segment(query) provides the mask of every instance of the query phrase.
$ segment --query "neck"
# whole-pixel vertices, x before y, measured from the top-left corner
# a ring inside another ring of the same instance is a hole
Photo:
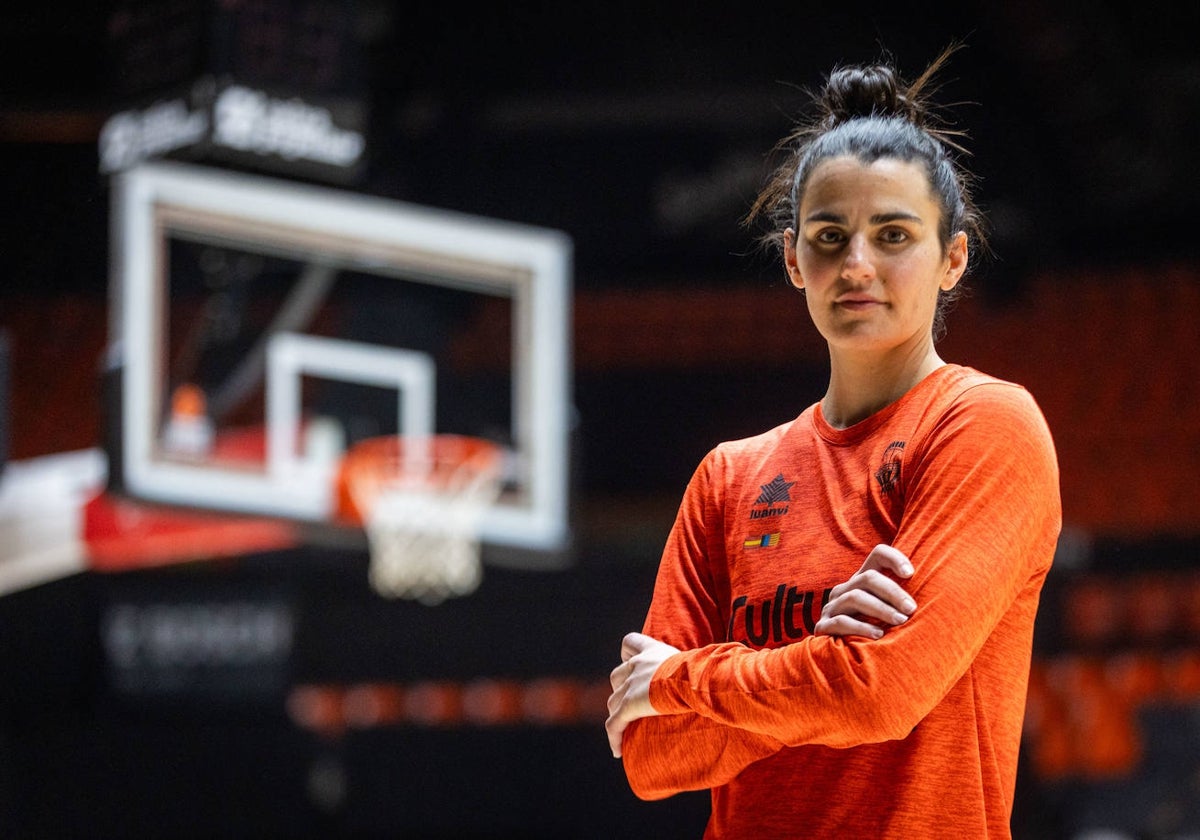
[[[865,419],[898,400],[928,375],[945,364],[930,344],[918,352],[902,351],[882,356],[875,354],[859,354],[831,351],[831,374],[829,386],[821,404],[823,417],[835,428],[846,428]]]

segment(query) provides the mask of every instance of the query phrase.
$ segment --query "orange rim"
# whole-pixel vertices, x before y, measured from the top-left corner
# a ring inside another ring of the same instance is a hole
[[[398,435],[387,435],[365,439],[351,446],[342,459],[337,477],[335,518],[346,523],[361,526],[364,522],[363,512],[355,498],[354,487],[361,485],[387,466],[399,462],[404,454],[405,439]],[[433,483],[465,465],[482,472],[499,472],[502,452],[498,445],[482,438],[463,435],[441,434],[432,436],[426,442],[435,469],[430,473]]]

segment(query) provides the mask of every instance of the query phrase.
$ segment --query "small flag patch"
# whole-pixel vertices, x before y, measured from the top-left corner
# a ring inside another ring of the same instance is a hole
[[[745,548],[750,548],[773,547],[779,544],[780,536],[780,532],[774,532],[776,533],[766,534],[760,536],[745,540],[743,544]]]

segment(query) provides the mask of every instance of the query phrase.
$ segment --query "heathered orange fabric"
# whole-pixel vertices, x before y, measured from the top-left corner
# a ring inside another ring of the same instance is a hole
[[[625,732],[622,758],[631,787],[643,799],[663,798],[685,790],[712,788],[712,812],[705,838],[830,838],[842,833],[875,839],[1008,838],[1036,610],[1061,527],[1057,461],[1045,420],[1027,390],[961,366],[946,365],[934,372],[896,403],[846,430],[830,427],[816,404],[795,420],[756,437],[720,444],[701,462],[688,487],[661,562],[644,632],[683,650],[662,664],[651,683],[650,700],[662,715],[635,721]],[[877,543],[892,544],[912,560],[916,572],[906,585],[919,605],[912,619],[876,640],[811,635],[830,588],[849,579]]]

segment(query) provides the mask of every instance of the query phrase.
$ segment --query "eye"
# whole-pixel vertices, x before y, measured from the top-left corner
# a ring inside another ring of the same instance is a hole
[[[889,227],[881,230],[879,234],[879,239],[887,244],[901,244],[905,242],[910,238],[908,232],[901,228]]]
[[[813,237],[813,241],[820,245],[826,246],[839,244],[845,241],[845,236],[839,229],[833,228],[825,228],[818,231]]]

